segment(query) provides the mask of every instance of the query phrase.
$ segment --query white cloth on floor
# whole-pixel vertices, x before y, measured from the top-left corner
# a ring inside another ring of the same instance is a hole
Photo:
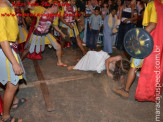
[[[104,70],[106,69],[105,66],[105,60],[110,57],[106,52],[102,51],[96,52],[98,51],[88,51],[86,55],[82,57],[78,63],[77,63],[73,69],[77,70],[90,71],[98,71],[96,72],[100,73]]]

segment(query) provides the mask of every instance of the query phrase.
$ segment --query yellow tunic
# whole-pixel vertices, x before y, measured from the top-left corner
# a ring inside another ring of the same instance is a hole
[[[152,1],[149,3],[148,4],[145,10],[143,20],[143,24],[142,22],[143,26],[147,26],[150,22],[157,23],[157,14],[154,1]],[[161,3],[163,3],[163,0],[161,0]]]
[[[18,31],[17,17],[16,16],[12,16],[11,14],[15,15],[15,13],[13,9],[9,7],[0,7],[0,42],[5,41],[15,42],[17,38],[18,33],[19,29]],[[3,14],[7,14],[10,16],[8,16]]]
[[[18,36],[18,31],[19,33],[17,18],[15,15],[15,13],[13,9],[9,7],[0,7],[0,42],[7,41],[12,42],[16,42],[16,40]],[[13,72],[10,61],[6,58],[6,57],[5,55],[6,60],[6,63],[1,62],[2,65],[2,63],[6,65],[8,76],[8,81],[11,81],[11,83],[13,79],[11,79],[10,74],[11,76],[11,72]],[[19,60],[18,56],[13,50],[12,48],[12,51],[18,63],[20,64],[21,61]],[[21,75],[20,74],[19,79],[21,79],[24,77]],[[1,59],[2,57],[3,59],[4,55],[0,55]]]

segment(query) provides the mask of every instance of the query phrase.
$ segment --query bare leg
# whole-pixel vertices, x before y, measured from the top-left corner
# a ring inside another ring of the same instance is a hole
[[[131,86],[134,80],[136,75],[136,70],[138,69],[134,68],[131,67],[128,73],[127,80],[125,88],[125,90],[129,92]]]
[[[67,66],[65,63],[64,65],[61,59],[61,55],[62,53],[60,44],[56,41],[54,42],[57,47],[56,53],[58,61],[57,60],[57,65],[60,66]]]
[[[18,103],[19,99],[15,96],[13,100],[13,103],[11,104],[14,104]],[[11,107],[13,108],[17,108],[18,105],[14,105],[14,106]]]
[[[64,54],[63,55],[63,50],[65,43],[65,41],[61,39],[60,43],[61,47],[61,51],[62,57]]]
[[[13,85],[9,82],[8,82],[4,93],[3,102],[4,102],[3,107],[3,113],[2,118],[5,120],[9,118],[10,116],[10,108],[12,103],[17,89],[18,89],[18,85],[15,86]],[[23,120],[19,120],[19,122],[20,122]]]
[[[120,79],[121,83],[121,88],[124,88],[125,86],[125,80],[123,74]]]
[[[79,36],[76,37],[77,43],[83,54],[83,55],[87,53],[86,52],[82,44],[82,42],[80,38],[79,37]]]
[[[112,91],[116,93],[116,94],[125,98],[128,98],[129,96],[129,91],[132,84],[134,80],[136,75],[135,71],[138,69],[134,68],[131,67],[128,73],[126,85],[124,89],[115,89]]]
[[[58,60],[57,64],[62,64],[61,57],[61,46],[59,45],[57,45],[56,55],[57,55]]]

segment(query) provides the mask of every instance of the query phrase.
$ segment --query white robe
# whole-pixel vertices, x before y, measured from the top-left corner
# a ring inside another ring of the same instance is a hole
[[[77,70],[90,71],[98,71],[96,72],[100,73],[104,70],[106,69],[105,66],[105,60],[110,57],[106,52],[102,51],[96,52],[98,51],[88,51],[86,55],[82,57],[78,63],[77,63],[73,69]]]

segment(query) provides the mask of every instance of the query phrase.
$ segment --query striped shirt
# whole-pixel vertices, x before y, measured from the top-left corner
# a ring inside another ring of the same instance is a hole
[[[121,21],[123,22],[123,21],[132,17],[132,9],[131,8],[127,8],[127,7],[123,9],[122,12],[122,17]],[[131,21],[127,21],[127,25],[129,23],[131,23]],[[137,14],[136,10],[135,9],[134,14]]]
[[[92,12],[89,7],[90,6],[86,5],[86,9],[85,10],[86,14],[92,14]],[[92,9],[95,10],[96,6],[92,6],[91,4]],[[91,17],[87,17],[87,21],[89,21],[89,18]]]

